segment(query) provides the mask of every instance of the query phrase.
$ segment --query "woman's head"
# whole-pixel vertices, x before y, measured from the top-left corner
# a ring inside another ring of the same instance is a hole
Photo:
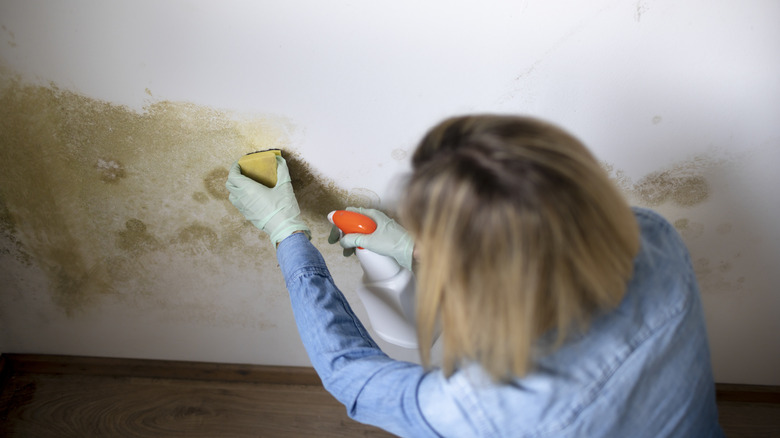
[[[479,361],[497,380],[525,374],[531,366],[534,343],[542,334],[555,329],[560,342],[571,328],[584,328],[596,312],[615,307],[622,299],[639,244],[638,229],[631,210],[594,157],[578,140],[555,126],[534,119],[514,116],[478,115],[449,118],[433,128],[422,140],[412,158],[413,171],[401,209],[403,221],[415,238],[420,256],[417,318],[421,345],[430,345],[438,323],[443,331],[445,373],[449,374],[463,362]],[[422,350],[424,362],[429,360],[429,351]]]

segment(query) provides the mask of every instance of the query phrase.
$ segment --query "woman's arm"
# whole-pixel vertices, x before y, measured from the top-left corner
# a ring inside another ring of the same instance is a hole
[[[327,390],[347,407],[348,415],[358,421],[374,425],[403,436],[437,436],[423,418],[418,405],[417,389],[425,374],[421,366],[411,363],[394,360],[381,351],[354,313],[343,295],[334,283],[320,253],[303,234],[293,234],[278,245],[277,257],[286,281],[294,314],[301,338],[313,365]]]

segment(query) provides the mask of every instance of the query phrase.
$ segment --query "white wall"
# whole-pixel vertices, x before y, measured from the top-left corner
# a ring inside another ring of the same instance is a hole
[[[312,189],[312,205],[324,194],[390,207],[396,196],[393,183],[407,168],[406,157],[426,129],[445,116],[467,112],[527,113],[552,120],[578,135],[608,166],[633,202],[654,207],[677,226],[691,249],[702,290],[718,382],[780,385],[780,268],[780,199],[775,193],[780,149],[780,3],[772,0],[724,1],[435,1],[352,2],[348,1],[83,1],[0,0],[0,59],[5,89],[0,198],[7,212],[0,255],[0,352],[32,352],[301,365],[309,363],[300,345],[273,254],[263,237],[246,226],[208,181],[241,155],[260,146],[280,146],[307,162],[320,189]],[[354,306],[359,267],[323,242],[327,227],[309,216],[319,237],[315,239]]]

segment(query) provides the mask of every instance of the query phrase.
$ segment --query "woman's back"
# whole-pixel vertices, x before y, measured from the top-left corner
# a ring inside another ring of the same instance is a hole
[[[685,246],[669,223],[651,211],[634,209],[641,231],[641,247],[627,294],[618,308],[593,320],[586,335],[572,336],[562,347],[539,359],[531,373],[506,385],[496,387],[477,366],[462,370],[445,380],[440,372],[431,373],[423,380],[419,392],[421,410],[434,429],[446,436],[579,437],[589,436],[643,437],[676,436],[682,437],[723,436],[718,424],[708,344],[698,289]]]

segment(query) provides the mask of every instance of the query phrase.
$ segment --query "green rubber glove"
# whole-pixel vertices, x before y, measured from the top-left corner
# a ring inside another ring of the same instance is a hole
[[[226,184],[227,189],[230,193],[229,200],[244,216],[258,228],[266,232],[270,237],[271,242],[276,245],[290,235],[297,231],[303,231],[311,240],[311,232],[300,216],[300,210],[292,186],[288,168],[285,159],[277,155],[277,185],[271,189],[241,174],[240,166],[237,161],[231,166]]]
[[[349,207],[345,210],[356,212],[370,217],[377,225],[377,229],[372,234],[347,234],[342,236],[337,227],[333,226],[327,242],[332,243],[338,241],[344,249],[344,255],[348,256],[354,253],[355,247],[361,247],[376,253],[394,258],[400,265],[407,269],[412,270],[412,263],[414,243],[410,234],[399,224],[379,210],[362,208]]]

